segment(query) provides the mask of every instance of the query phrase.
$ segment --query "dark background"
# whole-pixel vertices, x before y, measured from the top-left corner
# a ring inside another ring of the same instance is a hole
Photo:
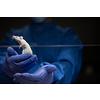
[[[68,27],[72,27],[77,33],[81,40],[83,44],[100,44],[100,19],[99,17],[93,18],[95,17],[89,17],[91,18],[86,17],[82,18],[83,17],[61,17],[63,18],[59,17],[54,17],[53,19],[56,23],[64,28]],[[100,84],[100,52],[99,54],[100,50],[100,46],[92,46],[90,47],[85,47],[83,48],[82,67],[80,72],[79,75],[77,83],[82,84],[80,83],[85,84],[83,83],[87,84],[89,83],[90,84]],[[30,18],[24,17],[6,17],[4,18],[0,17],[0,41],[2,40],[6,33],[10,31],[11,28],[13,28],[17,29],[22,27],[28,24],[29,24],[30,20]]]

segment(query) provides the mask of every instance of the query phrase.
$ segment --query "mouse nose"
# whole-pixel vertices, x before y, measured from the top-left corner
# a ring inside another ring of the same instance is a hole
[[[11,37],[14,38],[15,38],[15,36]]]

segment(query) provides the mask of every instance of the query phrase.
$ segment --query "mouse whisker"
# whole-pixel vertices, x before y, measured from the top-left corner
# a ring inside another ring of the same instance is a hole
[[[12,41],[14,39],[12,38],[13,36],[11,33],[9,37],[11,40]]]

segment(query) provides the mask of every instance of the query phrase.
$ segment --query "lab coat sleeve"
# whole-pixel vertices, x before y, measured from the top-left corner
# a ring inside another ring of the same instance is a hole
[[[75,83],[76,80],[79,72],[81,68],[82,54],[82,46],[78,46],[78,45],[82,45],[82,44],[79,38],[74,30],[70,28],[66,28],[63,33],[65,34],[62,37],[62,42],[63,40],[62,44],[64,45],[68,45],[70,46],[66,47],[60,48],[60,51],[57,58],[57,62],[52,63],[57,66],[57,71],[54,72],[54,81],[57,83]],[[70,45],[73,45],[72,48]]]
[[[79,38],[76,34],[76,33],[73,29],[69,28],[66,28],[63,32],[61,37],[62,43],[60,44],[65,45],[70,45],[67,47],[60,47],[59,50],[57,58],[57,60],[51,64],[55,65],[57,68],[57,69],[54,73],[54,82],[52,83],[60,84],[64,83],[63,84],[75,83],[76,80],[79,72],[81,68],[82,54],[82,46],[74,46],[77,45],[82,45],[82,44]],[[72,45],[73,45],[73,47],[69,46]],[[49,64],[48,62],[47,64]]]
[[[4,74],[5,73],[1,70],[1,66],[2,60],[0,63],[0,84],[9,84],[14,83],[12,78],[11,78]]]
[[[1,66],[5,58],[7,52],[7,48],[6,47],[4,48],[0,48],[0,84],[7,84],[14,83],[12,78],[11,78],[6,75],[4,75],[6,74],[2,71]],[[11,41],[11,34],[9,33],[8,32],[0,43],[0,46],[9,45],[10,46],[11,44],[12,46],[14,42]]]

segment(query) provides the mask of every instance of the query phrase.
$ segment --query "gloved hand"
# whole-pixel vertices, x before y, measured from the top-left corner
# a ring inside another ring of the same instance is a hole
[[[56,71],[57,67],[56,69],[56,66],[52,65],[46,65],[42,67],[41,67],[32,74],[26,73],[18,73],[14,74],[14,78],[13,81],[26,84],[48,84],[52,83],[54,79],[54,75],[53,72]]]
[[[7,75],[12,78],[14,74],[20,72],[18,73],[26,72],[31,68],[35,66],[37,60],[37,56],[36,55],[32,55],[29,53],[27,53],[19,55],[18,54],[13,48],[9,47],[8,46],[7,51],[6,57],[1,66],[2,71]]]

